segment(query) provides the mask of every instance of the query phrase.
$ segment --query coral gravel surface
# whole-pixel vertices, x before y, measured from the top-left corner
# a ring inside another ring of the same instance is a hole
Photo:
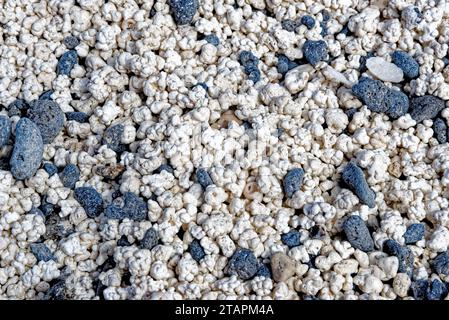
[[[268,300],[449,300],[449,54],[449,0],[300,0],[77,0],[0,0],[0,299],[71,300],[211,299]]]

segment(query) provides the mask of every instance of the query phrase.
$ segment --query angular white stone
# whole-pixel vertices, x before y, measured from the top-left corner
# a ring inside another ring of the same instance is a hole
[[[394,64],[387,61],[380,57],[374,57],[367,59],[366,64],[367,69],[376,77],[381,80],[387,82],[398,83],[402,81],[404,76],[402,70]]]
[[[348,87],[352,87],[353,83],[347,79],[344,75],[328,65],[327,67],[323,69],[323,73],[328,79],[337,83],[341,83]]]

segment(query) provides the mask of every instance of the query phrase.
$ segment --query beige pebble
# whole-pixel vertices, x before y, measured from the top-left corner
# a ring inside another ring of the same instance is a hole
[[[406,297],[411,284],[411,281],[409,277],[406,273],[398,273],[394,279],[393,282],[393,289],[396,294],[400,297]]]
[[[123,165],[117,164],[118,165],[111,164],[113,165],[104,165],[98,166],[94,168],[94,172],[98,175],[110,179],[114,179],[120,174],[124,171],[125,167]]]
[[[402,171],[400,162],[398,161],[395,161],[391,162],[388,168],[388,172],[397,178],[398,178],[402,175]]]
[[[217,129],[223,128],[227,128],[228,126],[231,122],[235,122],[240,125],[242,124],[242,120],[241,120],[235,116],[235,114],[233,110],[228,110],[224,112],[223,112],[219,119],[216,123],[214,123],[212,127],[216,128]]]
[[[278,282],[284,282],[290,278],[295,274],[295,263],[290,257],[283,253],[279,252],[273,254],[271,258],[271,267],[274,280]]]
[[[257,194],[260,190],[256,182],[253,181],[246,184],[244,189],[243,194],[245,197],[245,199],[249,199],[252,200],[256,198],[255,195],[256,192]]]

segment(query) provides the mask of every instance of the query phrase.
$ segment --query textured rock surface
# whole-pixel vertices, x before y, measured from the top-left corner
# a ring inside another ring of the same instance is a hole
[[[43,155],[43,140],[39,128],[30,119],[22,118],[17,124],[15,132],[15,140],[13,152],[10,161],[12,175],[19,180],[23,180],[32,177],[40,166]]]

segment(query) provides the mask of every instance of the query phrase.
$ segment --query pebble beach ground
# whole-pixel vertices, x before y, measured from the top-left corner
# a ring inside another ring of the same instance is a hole
[[[449,0],[215,0],[0,0],[0,299],[59,300],[223,299],[280,300],[449,300]]]

